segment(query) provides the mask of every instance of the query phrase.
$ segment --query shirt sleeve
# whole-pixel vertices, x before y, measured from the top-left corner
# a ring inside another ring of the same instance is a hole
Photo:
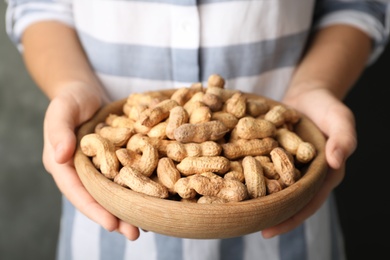
[[[373,42],[373,49],[368,64],[370,64],[374,62],[384,50],[389,40],[390,24],[390,4],[388,0],[377,1],[371,0],[318,0],[316,6],[314,21],[314,28],[317,29],[337,24],[344,24],[356,27],[370,36]]]
[[[72,1],[62,0],[6,0],[7,5],[6,16],[6,30],[9,37],[21,52],[22,50],[21,38],[25,29],[33,23],[41,21],[55,21],[64,23],[72,27],[74,26],[71,2]]]

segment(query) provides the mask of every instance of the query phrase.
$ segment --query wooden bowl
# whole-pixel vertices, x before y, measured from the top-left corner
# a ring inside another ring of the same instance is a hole
[[[275,225],[293,216],[309,202],[319,189],[326,174],[327,168],[324,151],[325,143],[325,138],[318,128],[307,117],[303,116],[296,126],[295,132],[304,140],[312,143],[317,148],[317,155],[307,166],[303,171],[303,176],[294,184],[278,192],[258,198],[237,202],[222,204],[207,204],[187,203],[171,200],[161,199],[138,193],[117,184],[103,176],[93,165],[90,159],[82,153],[79,145],[75,154],[75,168],[83,184],[90,194],[107,210],[122,220],[145,230],[151,231],[165,235],[184,238],[203,239],[230,238],[256,232]],[[93,132],[96,125],[104,120],[111,113],[122,114],[122,106],[126,100],[120,100],[103,107],[92,119],[81,126],[78,132],[78,142],[85,135]],[[277,105],[278,101],[268,100]],[[245,95],[256,97],[250,93]],[[170,90],[165,92],[169,93],[174,91]]]

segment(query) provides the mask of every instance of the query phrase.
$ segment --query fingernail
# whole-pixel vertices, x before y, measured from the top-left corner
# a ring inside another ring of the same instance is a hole
[[[335,150],[334,150],[333,154],[337,164],[337,166],[336,168],[342,167],[341,166],[344,162],[345,159],[344,154],[341,150],[342,149],[337,149]]]

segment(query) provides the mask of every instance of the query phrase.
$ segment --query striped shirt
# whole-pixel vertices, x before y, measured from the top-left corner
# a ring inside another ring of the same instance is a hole
[[[340,0],[142,0],[93,0],[88,1],[56,0],[9,0],[6,18],[8,34],[20,51],[24,51],[20,41],[23,31],[34,22],[46,20],[60,21],[75,28],[93,68],[103,84],[106,91],[112,100],[123,98],[134,92],[181,87],[196,82],[205,82],[210,74],[217,73],[226,78],[226,87],[259,94],[278,100],[282,98],[295,67],[302,54],[309,35],[317,29],[336,24],[345,24],[353,26],[368,34],[372,38],[373,46],[370,62],[374,62],[387,43],[390,27],[390,9],[388,1]],[[265,259],[269,260],[344,259],[343,239],[338,222],[336,209],[331,197],[319,211],[297,228],[286,234],[267,240],[257,233],[229,239],[198,240],[169,237],[144,231],[136,242],[127,241],[120,234],[107,232],[77,211],[68,201],[64,199],[57,259],[66,260],[168,259],[237,260]]]

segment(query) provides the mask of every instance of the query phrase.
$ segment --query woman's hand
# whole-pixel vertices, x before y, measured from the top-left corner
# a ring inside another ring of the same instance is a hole
[[[327,138],[325,150],[326,159],[329,166],[329,170],[322,186],[319,191],[305,207],[295,215],[283,222],[275,226],[262,231],[263,237],[268,238],[288,232],[301,224],[308,218],[314,214],[323,204],[329,196],[333,189],[339,185],[343,179],[345,174],[345,165],[346,159],[355,151],[357,144],[357,138],[355,128],[355,120],[351,110],[330,93],[327,89],[320,88],[316,88],[300,94],[292,99],[286,98],[283,102],[300,111],[311,119],[317,125]]]
[[[45,168],[53,177],[59,189],[68,200],[81,212],[94,221],[102,226],[109,231],[117,231],[121,233],[130,240],[136,240],[139,236],[139,229],[120,220],[107,211],[95,201],[82,184],[75,170],[73,158],[76,147],[76,142],[75,129],[84,122],[93,116],[93,115],[99,108],[101,104],[101,98],[87,86],[78,83],[74,83],[67,86],[51,101],[47,109],[44,121],[44,140],[43,161]]]

